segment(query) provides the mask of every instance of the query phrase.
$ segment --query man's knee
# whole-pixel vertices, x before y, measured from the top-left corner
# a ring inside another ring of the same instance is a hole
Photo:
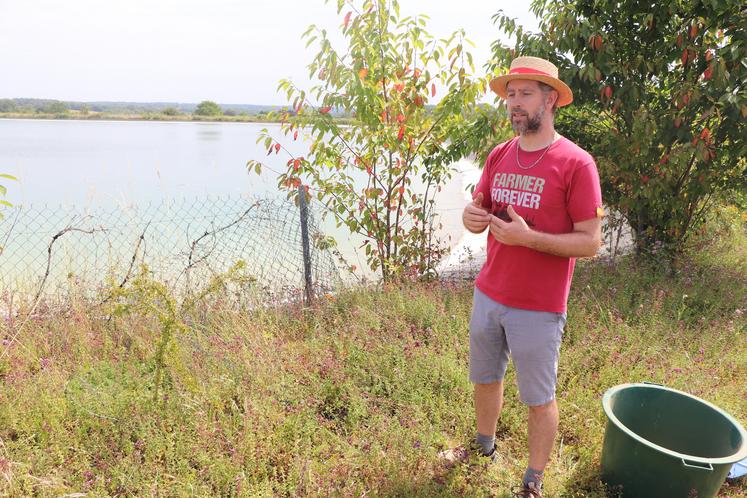
[[[528,405],[529,411],[534,414],[541,414],[550,413],[554,412],[557,408],[557,404],[555,399],[554,399],[546,403],[538,405]]]
[[[488,391],[498,389],[503,387],[503,380],[496,381],[487,383],[473,383],[475,390]]]

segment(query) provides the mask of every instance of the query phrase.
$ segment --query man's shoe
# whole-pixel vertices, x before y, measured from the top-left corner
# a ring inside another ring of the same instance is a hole
[[[536,485],[533,481],[529,483],[521,486],[517,489],[512,490],[514,497],[519,498],[542,498],[542,494],[541,487]]]
[[[490,458],[491,462],[495,462],[498,455],[497,450],[497,446],[494,444],[493,448],[490,453],[484,454],[481,449],[474,445],[472,445],[467,449],[460,445],[454,448],[444,450],[438,453],[438,458],[444,462],[448,466],[453,466],[459,463],[462,463],[468,460],[471,454],[476,454],[482,457]]]
[[[488,454],[483,454],[480,450],[480,454],[482,457],[486,457],[490,458],[491,462],[495,462],[498,456],[497,450],[497,446],[495,443],[492,449]]]
[[[452,467],[459,463],[466,461],[470,457],[467,449],[460,445],[454,448],[444,450],[439,452],[437,456],[439,460],[445,463],[448,467]]]

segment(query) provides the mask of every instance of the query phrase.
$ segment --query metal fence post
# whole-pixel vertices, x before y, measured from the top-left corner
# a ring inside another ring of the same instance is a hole
[[[301,184],[298,189],[300,212],[301,230],[303,254],[304,273],[305,281],[305,300],[307,305],[311,305],[313,298],[313,285],[311,271],[311,255],[308,228],[308,209],[305,186]]]

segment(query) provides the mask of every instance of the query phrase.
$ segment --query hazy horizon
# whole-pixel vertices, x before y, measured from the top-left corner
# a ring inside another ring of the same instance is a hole
[[[192,105],[196,106],[203,101],[196,102],[174,101],[131,101],[109,100],[69,100],[40,97],[18,96],[9,96],[11,97],[0,96],[0,99],[17,100],[59,101],[63,102],[85,104],[137,104],[158,105],[184,105],[188,106]],[[246,102],[241,103],[237,102],[222,102],[212,100],[219,105],[224,106],[249,107],[287,107],[289,104],[273,104]]]
[[[52,0],[29,0],[22,2],[0,0],[0,66],[4,75],[0,82],[0,98],[27,98],[82,102],[161,103],[198,103],[207,99],[226,105],[285,105],[284,95],[276,94],[277,81],[285,77],[301,83],[308,81],[307,65],[317,50],[316,45],[306,48],[300,34],[311,24],[327,29],[333,44],[340,45],[339,27],[347,7],[338,16],[335,5],[318,0],[287,0],[280,2],[246,2],[239,0],[140,0],[101,2],[94,0],[73,0],[63,3]],[[529,29],[536,30],[537,20],[523,4],[505,1],[466,0],[458,4],[420,0],[400,0],[401,15],[427,14],[430,18],[427,29],[433,36],[444,37],[462,27],[476,48],[470,47],[478,74],[490,57],[490,44],[497,39],[498,30],[490,18],[501,9]]]

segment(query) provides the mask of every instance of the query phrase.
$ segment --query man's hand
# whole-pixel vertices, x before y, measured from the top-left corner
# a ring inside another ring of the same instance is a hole
[[[512,221],[508,223],[493,215],[489,215],[490,219],[489,229],[494,238],[500,242],[507,245],[519,245],[528,246],[532,231],[523,218],[516,213],[512,206],[508,205],[507,212]]]
[[[463,224],[470,232],[477,233],[483,232],[490,222],[491,217],[486,209],[482,207],[483,196],[482,192],[479,192],[473,201],[466,206],[463,212]]]
[[[601,244],[601,218],[597,217],[574,223],[572,232],[557,234],[544,233],[530,228],[522,217],[517,214],[512,206],[508,206],[507,212],[512,221],[508,222],[490,214],[490,232],[496,240],[507,245],[517,245],[561,257],[591,257],[595,256]]]

